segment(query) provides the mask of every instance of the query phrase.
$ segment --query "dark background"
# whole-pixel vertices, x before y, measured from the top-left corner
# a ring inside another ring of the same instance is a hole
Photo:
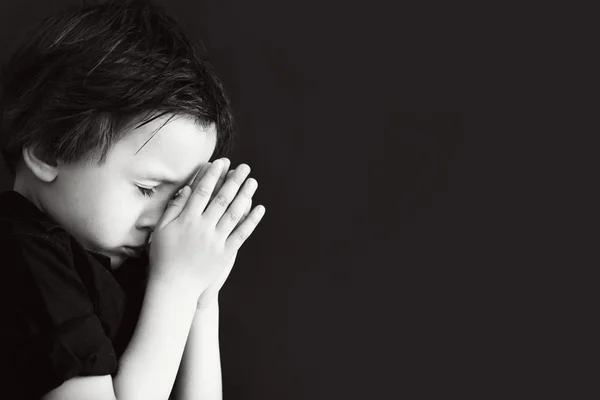
[[[545,312],[531,290],[544,285],[545,276],[526,267],[543,264],[538,257],[549,252],[544,234],[561,219],[545,200],[534,195],[561,176],[558,167],[548,179],[548,165],[539,160],[561,160],[548,135],[542,140],[522,134],[539,129],[539,119],[530,112],[463,113],[464,76],[475,73],[479,64],[464,63],[460,49],[462,26],[441,7],[421,12],[404,6],[395,10],[384,2],[180,0],[163,2],[207,48],[208,55],[231,96],[239,128],[231,164],[248,163],[260,186],[253,203],[266,205],[267,215],[244,247],[221,295],[221,348],[225,399],[372,399],[491,398],[533,398],[547,382],[536,380],[534,363],[550,359],[543,336],[531,335],[527,328]],[[3,62],[16,47],[22,29],[65,2],[24,1],[0,3],[0,54]],[[8,175],[0,170],[1,190],[13,188]]]

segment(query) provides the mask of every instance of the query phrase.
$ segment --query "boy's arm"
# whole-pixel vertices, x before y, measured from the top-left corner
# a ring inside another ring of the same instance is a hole
[[[173,400],[222,400],[222,381],[219,342],[219,312],[218,299],[211,304],[196,311],[188,339],[185,348],[181,364],[173,392]]]
[[[191,290],[182,290],[182,286],[151,279],[148,283],[138,323],[130,342],[120,360],[118,373],[111,379],[111,375],[78,377],[69,380],[43,397],[43,400],[66,399],[112,400],[134,400],[167,399],[173,387],[186,342],[196,311],[197,299]]]

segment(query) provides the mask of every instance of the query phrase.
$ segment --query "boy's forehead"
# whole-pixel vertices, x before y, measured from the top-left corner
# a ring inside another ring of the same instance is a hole
[[[216,133],[214,124],[205,129],[188,118],[174,118],[165,125],[163,120],[158,119],[136,129],[131,130],[126,137],[122,154],[129,154],[126,164],[135,174],[158,180],[183,183],[193,177],[198,168],[209,160],[214,150],[216,142]]]
[[[189,170],[187,175],[183,176],[180,176],[175,173],[166,165],[157,162],[153,163],[148,162],[137,166],[134,171],[137,176],[141,178],[173,184],[178,184],[188,180]]]

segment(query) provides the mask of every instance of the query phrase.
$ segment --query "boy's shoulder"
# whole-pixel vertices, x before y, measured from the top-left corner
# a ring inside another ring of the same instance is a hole
[[[39,209],[28,199],[21,194],[13,190],[0,193],[0,236],[4,238],[11,237],[16,240],[14,237],[36,237],[46,241],[64,251],[68,251],[69,235],[67,231]]]
[[[110,338],[114,338],[121,322],[125,304],[125,293],[118,279],[110,271],[110,259],[106,257],[100,259],[85,250],[63,227],[59,225],[18,192],[11,191],[0,193],[0,257],[2,257],[2,269],[3,281],[1,285],[2,296],[12,297],[12,301],[31,302],[34,297],[45,303],[37,308],[45,313],[49,313],[51,319],[62,318],[72,304],[64,304],[68,298],[75,308],[79,304],[89,304],[89,312],[97,315],[105,331]]]
[[[9,359],[16,366],[9,376],[15,382],[26,383],[39,392],[36,398],[76,375],[101,375],[114,374],[117,370],[118,353],[113,344],[121,326],[125,308],[125,295],[104,270],[72,238],[65,229],[55,223],[27,199],[16,191],[0,193],[0,255],[2,262],[0,285],[0,332],[3,338],[2,349],[5,356],[0,362],[0,368],[5,369]]]
[[[109,257],[94,253],[90,253],[63,227],[54,221],[46,214],[40,210],[28,199],[16,191],[0,192],[0,256],[8,263],[7,268],[12,269],[19,274],[25,273],[24,269],[34,274],[42,274],[51,273],[64,274],[57,269],[63,270],[72,270],[77,273],[90,292],[94,292],[105,289],[110,291],[115,290],[115,286],[118,282],[112,274]]]

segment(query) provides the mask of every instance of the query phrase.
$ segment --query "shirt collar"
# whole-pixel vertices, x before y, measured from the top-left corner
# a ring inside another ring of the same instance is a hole
[[[43,227],[47,233],[57,229],[65,229],[49,216],[49,215],[38,209],[36,205],[20,193],[13,190],[9,190],[0,194],[0,214],[11,219],[22,219],[31,221],[35,221]],[[10,215],[5,214],[5,210],[10,211]]]
[[[26,220],[36,222],[47,234],[56,233],[58,230],[69,234],[65,229],[48,215],[39,209],[34,203],[17,191],[10,190],[0,194],[0,216],[5,218]],[[112,272],[110,258],[104,255],[90,250],[85,250],[92,255],[105,267]],[[10,215],[6,212],[9,211]]]

